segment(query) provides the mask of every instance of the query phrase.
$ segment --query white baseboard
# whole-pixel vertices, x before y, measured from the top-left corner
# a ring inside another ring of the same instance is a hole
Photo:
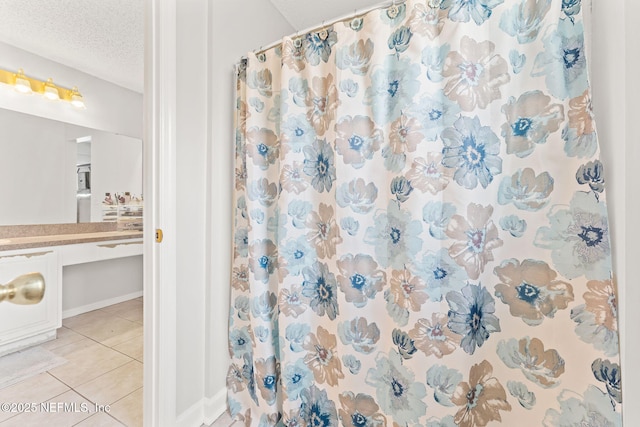
[[[90,304],[62,311],[62,317],[63,319],[81,314],[116,304],[136,298],[143,296],[143,291],[140,291],[132,293],[100,301]]]
[[[211,398],[204,398],[197,402],[188,409],[179,415],[176,419],[176,427],[199,427],[203,425],[209,426],[221,416],[226,410],[226,401],[227,393],[226,389],[222,389]]]
[[[203,422],[204,403],[205,399],[203,398],[194,404],[189,408],[177,416],[176,419],[175,427],[198,427],[202,426]]]
[[[204,416],[204,425],[211,425],[215,421],[226,411],[227,407],[227,392],[226,387],[217,393],[211,398],[205,399]]]

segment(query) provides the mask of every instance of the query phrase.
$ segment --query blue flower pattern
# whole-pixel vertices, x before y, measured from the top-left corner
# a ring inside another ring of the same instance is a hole
[[[482,126],[477,116],[472,119],[467,117],[462,117],[455,122],[453,127],[448,128],[443,131],[441,137],[444,143],[443,154],[443,165],[450,168],[455,168],[454,180],[465,189],[475,189],[479,183],[484,189],[493,181],[494,177],[502,172],[502,160],[499,156],[500,148],[500,142],[496,134],[487,126]]]

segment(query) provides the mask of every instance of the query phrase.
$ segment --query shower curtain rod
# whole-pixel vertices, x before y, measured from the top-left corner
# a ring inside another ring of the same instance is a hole
[[[391,1],[387,0],[376,4],[376,5],[361,9],[356,10],[352,12],[333,19],[328,23],[324,21],[319,25],[315,25],[307,28],[301,31],[297,31],[294,33],[296,37],[300,34],[305,34],[325,27],[329,25],[355,17],[359,15],[363,15],[377,9],[381,9],[389,6],[404,4],[406,0],[395,0]],[[282,42],[282,37],[280,39],[265,46],[259,46],[261,47],[252,51],[256,54],[266,51],[276,46]]]

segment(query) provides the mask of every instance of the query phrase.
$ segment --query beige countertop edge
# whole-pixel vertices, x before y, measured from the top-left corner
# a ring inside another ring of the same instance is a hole
[[[112,231],[110,232],[103,232],[85,233],[39,236],[19,237],[0,239],[0,251],[5,251],[46,247],[97,242],[107,242],[116,240],[141,239],[144,234],[140,231]]]

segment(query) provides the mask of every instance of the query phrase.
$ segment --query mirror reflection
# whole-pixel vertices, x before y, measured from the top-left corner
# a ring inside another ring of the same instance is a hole
[[[3,207],[0,211],[0,225],[18,225],[118,221],[118,228],[142,229],[142,141],[139,139],[74,125],[5,109],[0,109],[0,166],[0,197]]]

